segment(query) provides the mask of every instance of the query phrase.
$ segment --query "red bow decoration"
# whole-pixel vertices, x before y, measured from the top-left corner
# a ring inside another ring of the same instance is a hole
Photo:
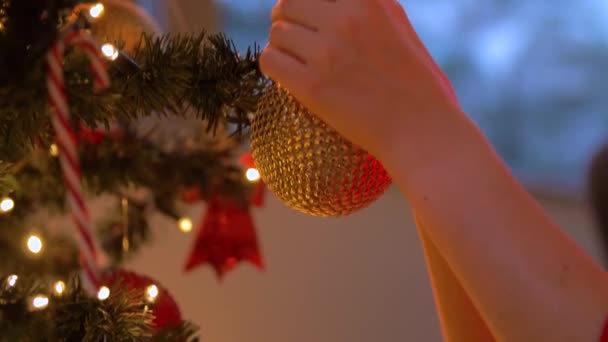
[[[190,271],[201,264],[209,263],[214,269],[219,278],[232,269],[241,261],[247,260],[260,269],[265,268],[259,248],[252,217],[248,209],[238,206],[230,199],[213,196],[209,201],[194,247],[185,266],[185,272]]]
[[[264,202],[265,190],[265,186],[263,181],[260,179],[256,181],[256,183],[251,196],[251,204],[256,207],[261,207]],[[242,165],[248,168],[255,168],[255,163],[251,153],[246,153],[241,156],[241,161],[240,159]]]

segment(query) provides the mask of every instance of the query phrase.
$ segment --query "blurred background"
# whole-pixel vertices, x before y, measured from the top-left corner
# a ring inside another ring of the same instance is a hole
[[[585,201],[587,173],[591,158],[608,138],[608,100],[606,82],[608,75],[608,2],[600,0],[556,1],[492,0],[411,0],[403,2],[419,34],[450,78],[465,109],[484,130],[509,165],[549,212],[587,252],[601,261],[604,252],[596,225]],[[393,189],[372,207],[345,219],[317,219],[292,211],[272,197],[264,209],[255,211],[257,228],[268,270],[263,274],[247,266],[240,267],[219,283],[207,267],[186,276],[174,265],[180,265],[191,243],[189,235],[163,234],[132,263],[132,267],[153,274],[174,292],[186,316],[201,324],[204,341],[238,342],[441,341],[440,334],[424,263],[407,202]],[[225,32],[243,50],[255,42],[264,46],[270,24],[269,13],[276,0],[140,0],[166,31],[194,31],[201,28]]]

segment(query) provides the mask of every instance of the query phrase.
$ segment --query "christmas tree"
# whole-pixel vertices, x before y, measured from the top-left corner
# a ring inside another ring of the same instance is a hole
[[[258,70],[258,51],[255,46],[242,56],[223,34],[157,35],[139,8],[130,3],[69,0],[0,0],[0,171],[0,290],[0,341],[155,341],[196,340],[197,329],[182,318],[169,293],[152,279],[119,269],[122,263],[150,237],[149,213],[157,211],[173,219],[183,231],[192,229],[192,222],[180,214],[180,202],[207,201],[210,212],[204,224],[220,226],[233,219],[241,230],[251,225],[247,207],[259,203],[260,187],[251,160],[239,160],[240,145],[246,139],[250,116],[268,83]],[[224,238],[204,236],[194,247],[205,249],[204,256],[192,257],[187,267],[208,261],[220,275],[240,260],[247,259],[262,266],[252,229],[239,234],[248,238],[230,242]],[[116,209],[103,213],[103,222],[92,225],[85,201],[98,195],[110,199]],[[187,117],[196,128],[184,135],[162,139],[164,120]],[[41,215],[73,217],[68,236],[51,232],[47,219],[38,219],[35,231],[31,229],[33,218]]]

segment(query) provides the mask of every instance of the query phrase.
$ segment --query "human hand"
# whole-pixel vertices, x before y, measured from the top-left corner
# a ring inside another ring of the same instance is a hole
[[[452,113],[460,113],[455,97],[448,80],[435,63],[418,37],[410,23],[405,12],[395,0],[279,0],[272,13],[273,24],[270,33],[269,44],[263,51],[260,62],[262,71],[286,88],[301,102],[313,112],[348,139],[369,151],[385,163],[397,145],[401,159],[407,157],[407,146],[419,146],[425,136],[441,137],[441,129],[447,129],[447,117]]]

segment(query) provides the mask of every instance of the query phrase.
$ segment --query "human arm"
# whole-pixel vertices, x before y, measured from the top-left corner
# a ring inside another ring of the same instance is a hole
[[[480,313],[473,303],[470,297],[437,247],[428,234],[426,224],[422,218],[415,214],[415,219],[426,262],[432,288],[443,335],[446,342],[491,342],[496,340]],[[460,108],[460,104],[449,80],[432,58],[420,41],[416,40],[422,52],[431,63],[432,68],[442,84],[453,105]],[[402,20],[408,20],[405,11],[395,2],[391,2],[391,11],[397,15]]]
[[[450,267],[426,232],[426,228],[421,219],[417,217],[416,223],[421,241],[435,300],[443,337],[446,342],[491,342],[495,339],[477,309]]]
[[[608,309],[608,281],[600,267],[587,256],[557,227],[509,172],[481,132],[451,99],[436,69],[406,17],[401,13],[395,13],[393,0],[282,0],[275,9],[269,45],[262,54],[261,64],[263,71],[289,89],[294,96],[347,138],[368,150],[383,162],[425,226],[425,230],[499,341],[597,341]]]
[[[435,157],[417,161],[422,167],[414,170],[408,165],[415,161],[404,158],[399,154],[386,159],[397,183],[407,196],[415,211],[426,224],[426,230],[480,311],[499,341],[597,341],[608,312],[608,281],[602,269],[557,227],[509,172],[487,141],[474,125],[462,117],[462,123],[454,122],[450,139],[429,141],[427,153]]]

